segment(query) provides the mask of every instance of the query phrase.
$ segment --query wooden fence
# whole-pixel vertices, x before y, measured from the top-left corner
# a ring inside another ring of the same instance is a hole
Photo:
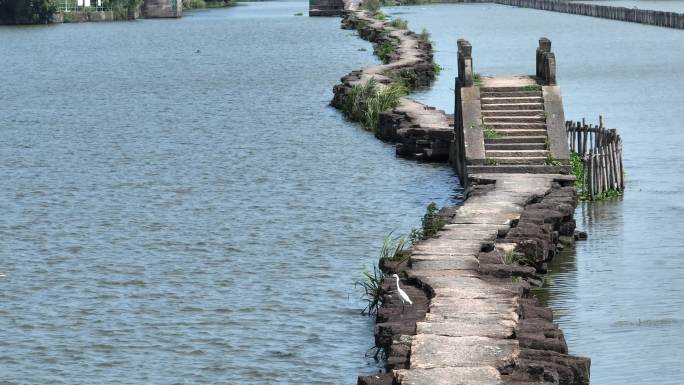
[[[679,29],[684,29],[684,14],[675,12],[610,6],[595,4],[571,2],[564,0],[492,0],[496,3],[507,5],[529,8],[551,11],[595,17],[646,24]]]
[[[584,119],[580,122],[566,121],[566,130],[570,151],[576,153],[583,159],[584,174],[584,193],[592,199],[611,190],[619,192],[624,191],[623,144],[615,129],[605,129],[601,116],[599,126],[586,124]]]

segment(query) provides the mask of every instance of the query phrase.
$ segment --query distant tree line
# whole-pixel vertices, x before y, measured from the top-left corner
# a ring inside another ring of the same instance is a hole
[[[57,9],[56,5],[53,0],[0,0],[0,24],[44,24],[49,22],[53,14]]]

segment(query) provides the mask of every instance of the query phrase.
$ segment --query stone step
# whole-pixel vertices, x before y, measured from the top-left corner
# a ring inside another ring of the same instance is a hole
[[[542,138],[542,141],[537,143],[490,143],[485,140],[485,151],[498,150],[516,151],[517,150],[546,150],[546,144],[544,140],[546,138]],[[525,138],[524,136],[520,138]]]
[[[493,92],[486,92],[480,91],[480,98],[497,97],[542,97],[543,94],[542,91],[515,91]]]
[[[540,110],[544,109],[543,104],[539,103],[516,103],[512,104],[508,103],[502,103],[500,104],[482,104],[481,107],[482,110]]]
[[[469,175],[475,174],[498,173],[517,173],[540,174],[570,174],[570,166],[566,165],[561,166],[539,165],[500,165],[496,166],[488,165],[467,165],[467,171]]]
[[[533,97],[481,97],[481,104],[496,104],[517,103],[542,103],[544,102],[543,98],[539,96]]]
[[[511,158],[515,157],[536,158],[540,158],[544,159],[548,158],[549,151],[545,149],[521,150],[522,149],[509,150],[497,150],[486,148],[486,156],[494,158]]]
[[[544,116],[545,110],[482,110],[481,113],[483,117],[504,116]]]
[[[540,144],[538,143],[546,144],[547,140],[547,135],[541,135],[539,136],[517,136],[501,137],[490,139],[485,138],[485,144],[521,144],[519,143]]]
[[[488,157],[495,161],[497,165],[544,165],[548,158],[545,156],[531,156],[527,157],[519,156],[512,157]]]
[[[522,92],[537,91],[541,91],[541,86],[537,85],[538,86],[531,85],[527,86],[508,86],[480,87],[480,93],[499,92]],[[535,88],[535,90],[532,89]]]
[[[497,129],[495,130],[499,137],[500,138],[504,137],[517,136],[522,136],[526,137],[537,136],[542,136],[546,137],[547,132],[546,129]]]
[[[529,129],[542,130],[546,130],[546,123],[514,123],[510,122],[502,123],[498,123],[486,122],[484,126],[494,128],[495,130],[508,129]]]
[[[547,119],[543,116],[488,116],[483,118],[486,123],[502,123],[506,122],[527,123],[545,123]]]

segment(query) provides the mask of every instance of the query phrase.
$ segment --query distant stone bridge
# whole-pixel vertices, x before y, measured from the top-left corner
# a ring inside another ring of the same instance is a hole
[[[178,18],[182,16],[182,0],[144,0],[141,11],[145,18]]]

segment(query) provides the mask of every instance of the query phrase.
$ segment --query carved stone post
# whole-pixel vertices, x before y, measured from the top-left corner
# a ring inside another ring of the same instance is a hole
[[[463,39],[458,39],[458,74],[459,82],[462,87],[469,87],[473,86],[473,79],[472,54],[472,48],[471,44],[467,41]]]
[[[546,52],[543,56],[544,79],[545,85],[556,85],[556,67],[555,56],[553,52]]]
[[[551,41],[547,38],[543,37],[539,39],[539,46],[536,51],[536,76],[540,78],[544,78],[543,67],[543,54],[547,52],[551,52]]]

